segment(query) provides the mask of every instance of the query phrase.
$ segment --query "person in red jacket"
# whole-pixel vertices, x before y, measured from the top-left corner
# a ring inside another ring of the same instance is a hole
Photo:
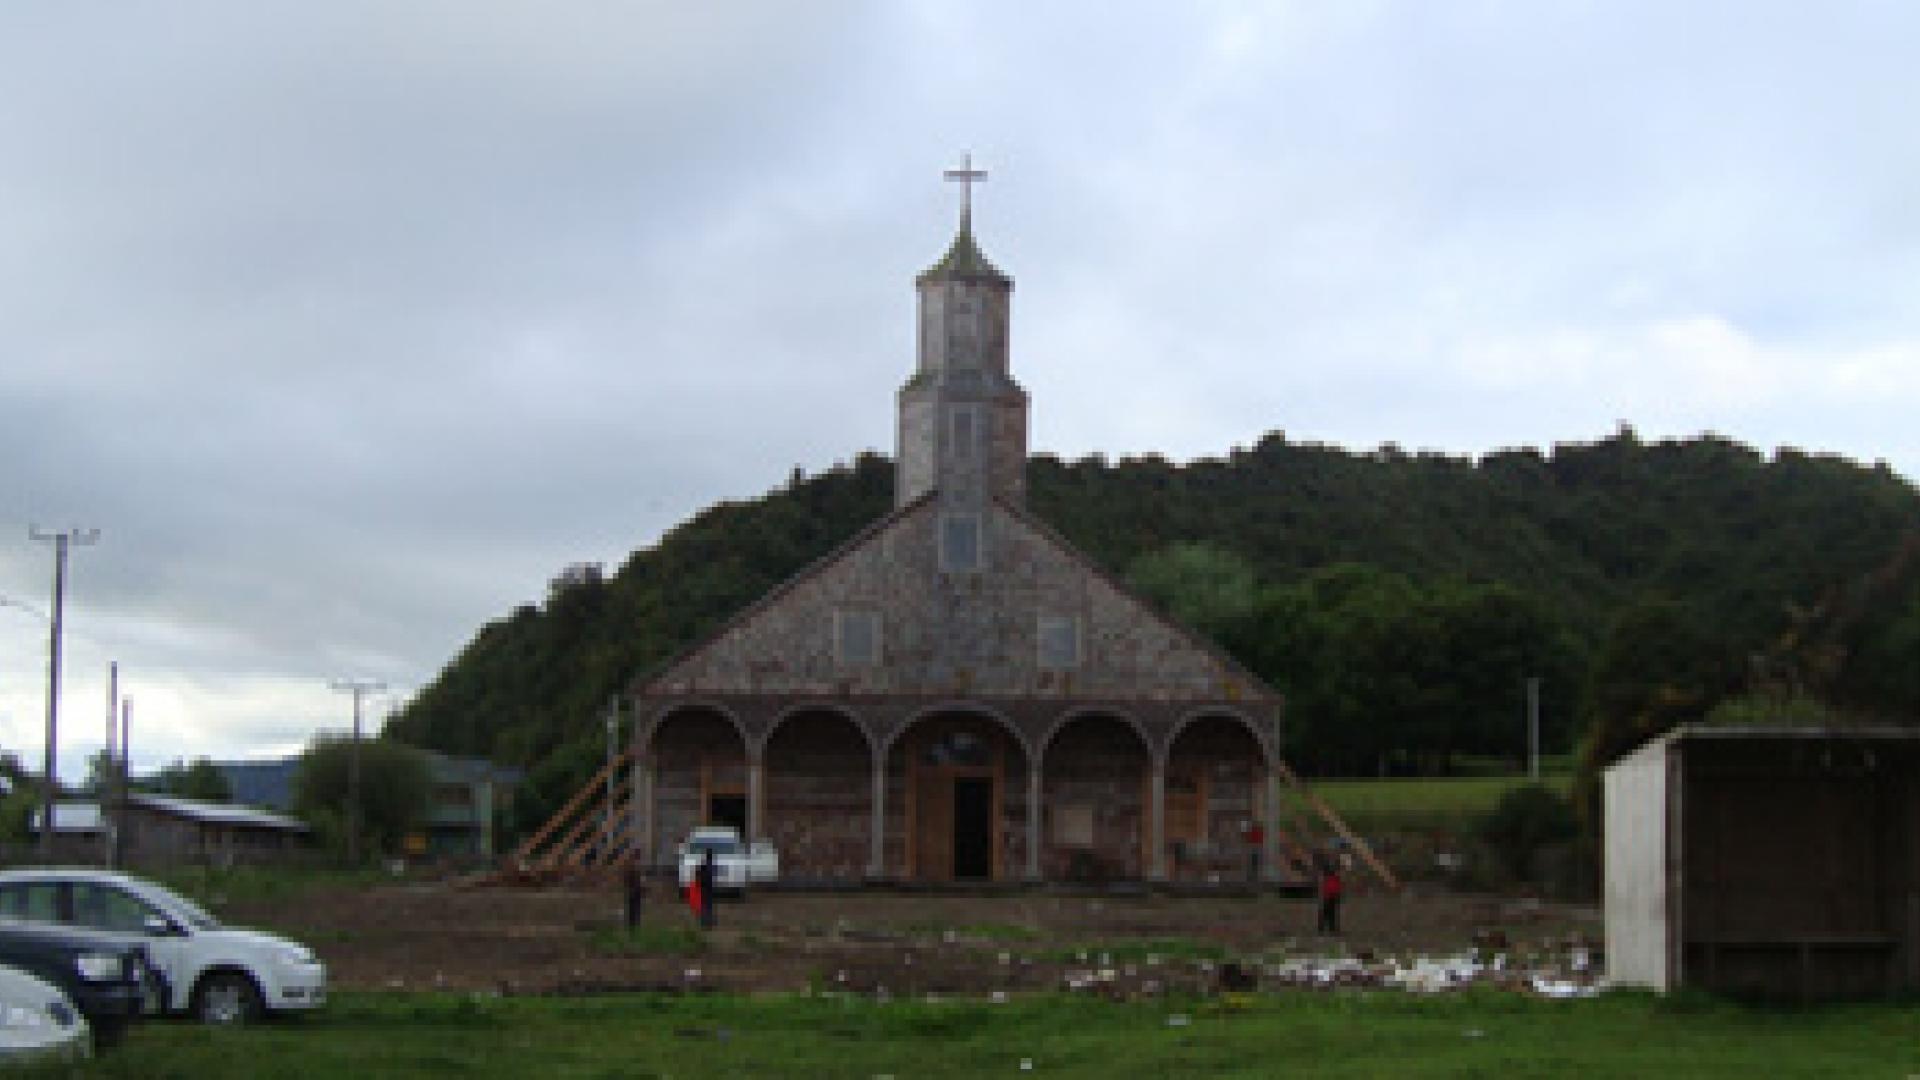
[[[1318,932],[1339,935],[1339,910],[1344,888],[1340,863],[1336,858],[1325,857],[1320,860],[1320,872],[1318,886],[1319,907]]]

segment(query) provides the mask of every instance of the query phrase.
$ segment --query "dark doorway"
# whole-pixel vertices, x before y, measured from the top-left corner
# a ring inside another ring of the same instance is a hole
[[[712,794],[708,801],[707,823],[713,825],[731,826],[739,832],[743,839],[752,840],[746,836],[747,828],[747,813],[746,796],[738,794]]]
[[[953,875],[955,879],[988,879],[992,873],[992,779],[960,777],[953,781]]]

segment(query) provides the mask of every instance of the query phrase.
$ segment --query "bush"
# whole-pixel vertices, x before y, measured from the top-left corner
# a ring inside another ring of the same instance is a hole
[[[1570,800],[1543,786],[1530,784],[1509,790],[1479,823],[1478,835],[1491,848],[1516,880],[1537,882],[1536,859],[1543,849],[1572,842],[1578,835],[1578,823]]]

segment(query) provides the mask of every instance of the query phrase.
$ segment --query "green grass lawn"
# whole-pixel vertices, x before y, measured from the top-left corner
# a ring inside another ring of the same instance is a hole
[[[1364,831],[1435,828],[1466,830],[1491,811],[1505,792],[1530,782],[1520,776],[1488,777],[1393,779],[1334,779],[1310,781],[1309,788],[1334,808],[1351,827]],[[1570,775],[1547,775],[1539,782],[1564,796],[1572,786]]]
[[[135,1030],[125,1045],[78,1071],[81,1076],[159,1078],[280,1077],[733,1077],[1178,1076],[1572,1076],[1851,1076],[1900,1078],[1920,1073],[1920,1014],[1910,1004],[1764,1010],[1690,998],[1664,1000],[1637,994],[1555,1003],[1493,993],[1426,999],[1391,993],[1265,995],[1221,1001],[1161,1001],[1127,1004],[1052,995],[1009,1003],[898,1001],[804,996],[626,995],[563,999],[355,993],[341,995],[319,1016],[231,1032],[178,1022],[149,1023]]]

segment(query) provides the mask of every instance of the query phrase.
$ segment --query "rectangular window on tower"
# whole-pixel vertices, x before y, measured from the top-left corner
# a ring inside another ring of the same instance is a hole
[[[940,545],[940,570],[950,573],[972,573],[981,569],[982,562],[980,518],[977,514],[947,514],[941,520]]]
[[[1081,664],[1079,618],[1071,616],[1040,615],[1037,624],[1037,663],[1044,670],[1062,670],[1076,668]]]
[[[979,418],[979,407],[975,405],[956,405],[948,407],[948,438],[950,458],[957,462],[970,462],[979,458],[981,436]]]
[[[870,611],[836,610],[834,614],[834,645],[836,663],[845,666],[869,666],[879,663],[879,650],[880,626],[878,613]]]

